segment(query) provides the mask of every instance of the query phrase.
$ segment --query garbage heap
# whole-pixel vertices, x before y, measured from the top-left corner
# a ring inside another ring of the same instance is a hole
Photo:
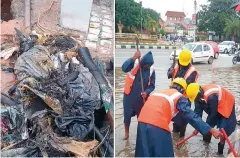
[[[1,157],[12,157],[16,156],[25,157],[49,156],[47,157],[60,156],[67,157],[108,156],[113,157],[113,91],[110,83],[105,75],[106,67],[98,58],[92,58],[88,48],[82,46],[81,42],[69,36],[57,36],[32,34],[27,37],[23,35],[20,31],[16,29],[19,45],[6,49],[1,52],[1,57],[17,56],[13,69],[4,67],[2,70],[12,72],[16,75],[16,80],[14,85],[9,89],[8,94],[1,93]],[[113,65],[111,61],[107,64],[107,69],[113,72]]]

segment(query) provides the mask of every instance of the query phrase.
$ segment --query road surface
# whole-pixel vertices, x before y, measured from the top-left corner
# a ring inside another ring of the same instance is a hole
[[[115,76],[116,76],[115,81],[115,120],[115,135],[115,154],[122,157],[129,156],[134,156],[136,140],[137,118],[135,117],[132,118],[132,122],[130,128],[130,137],[128,141],[123,140],[124,135],[123,114],[123,104],[122,104],[125,75],[121,70],[121,66],[124,61],[134,54],[135,49],[116,49],[115,54],[115,65],[116,69]],[[233,56],[224,55],[220,55],[218,59],[214,60],[212,65],[205,63],[199,63],[193,64],[199,72],[199,78],[198,80],[200,84],[215,83],[220,85],[226,88],[233,93],[236,98],[236,107],[237,115],[240,115],[240,64],[232,65],[231,59],[232,61]],[[205,145],[200,134],[199,134],[188,141],[180,150],[176,148],[174,149],[176,157],[187,157],[191,156],[204,157],[212,157],[216,156],[218,140],[212,139],[212,141],[209,145]],[[156,86],[155,90],[167,89],[169,87],[170,79],[168,79],[166,74],[168,69],[172,63],[169,59],[170,53],[174,50],[152,50],[155,62],[154,66],[156,73]],[[194,129],[188,124],[186,136],[190,135]],[[173,134],[173,145],[180,139]],[[224,155],[226,158],[227,154],[228,145],[225,145]],[[144,50],[140,50],[143,55],[150,50],[142,49]],[[206,119],[206,114],[202,117]]]

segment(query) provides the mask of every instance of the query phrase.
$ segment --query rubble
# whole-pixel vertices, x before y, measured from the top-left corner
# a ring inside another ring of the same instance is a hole
[[[102,62],[97,58],[92,59],[91,54],[87,47],[82,47],[81,42],[72,37],[61,35],[48,36],[37,33],[33,31],[28,37],[23,35],[20,31],[16,29],[17,35],[19,39],[19,45],[9,46],[4,49],[1,55],[1,66],[4,60],[15,59],[13,63],[14,73],[16,79],[8,90],[8,95],[6,92],[1,94],[1,131],[2,135],[1,140],[1,156],[6,157],[22,156],[25,157],[42,156],[46,157],[61,156],[67,157],[70,156],[80,157],[95,156],[113,156],[113,92],[111,83],[113,82],[113,61]]]

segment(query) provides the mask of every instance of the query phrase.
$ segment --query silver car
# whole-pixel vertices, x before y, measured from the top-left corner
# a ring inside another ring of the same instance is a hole
[[[232,48],[235,44],[235,42],[233,41],[224,41],[220,43],[219,46],[219,52],[221,53],[225,53],[226,54],[230,52]]]

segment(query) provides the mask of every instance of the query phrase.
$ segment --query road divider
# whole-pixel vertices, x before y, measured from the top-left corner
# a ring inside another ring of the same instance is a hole
[[[154,45],[156,46],[148,45],[150,46],[146,45],[140,45],[140,49],[178,49],[178,47],[174,46],[160,46]],[[116,48],[117,49],[136,49],[136,45],[118,45],[117,43]]]

